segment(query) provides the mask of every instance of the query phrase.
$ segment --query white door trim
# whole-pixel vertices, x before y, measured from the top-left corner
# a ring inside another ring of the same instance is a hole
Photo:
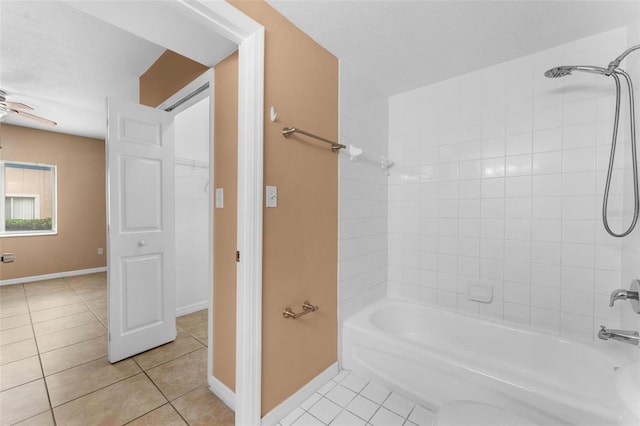
[[[264,27],[225,1],[195,0],[174,0],[170,5],[184,8],[198,15],[200,21],[205,21],[218,33],[239,45],[238,168],[238,249],[241,253],[241,261],[237,266],[236,373],[235,425],[260,425],[261,403],[261,338],[262,298],[262,240],[263,222],[262,217],[264,78]],[[118,26],[117,19],[109,14],[107,9],[100,7],[103,2],[86,2],[64,1],[71,6],[86,11],[90,5],[96,5],[93,16]],[[182,49],[173,45],[172,50],[180,53]],[[144,18],[152,20],[152,12]],[[162,1],[153,6],[158,9]]]
[[[242,257],[237,267],[236,366],[235,401],[235,425],[260,425],[261,411],[261,338],[262,308],[262,246],[263,224],[262,216],[263,184],[263,123],[264,101],[264,28],[225,1],[185,0],[176,0],[208,21],[220,34],[239,44],[238,107],[238,191],[237,212],[238,233],[237,244]]]

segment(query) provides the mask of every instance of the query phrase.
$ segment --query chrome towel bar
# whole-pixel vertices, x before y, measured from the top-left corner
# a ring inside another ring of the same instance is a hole
[[[294,313],[291,308],[287,307],[283,312],[283,317],[286,319],[296,319],[302,316],[315,311],[319,310],[319,306],[312,305],[309,301],[305,301],[302,306],[303,311],[298,313]]]
[[[314,138],[326,143],[331,144],[331,149],[333,152],[337,152],[341,149],[347,148],[346,146],[313,134],[305,131],[296,127],[288,128],[284,127],[282,133],[285,138],[289,138],[292,134],[297,133]]]

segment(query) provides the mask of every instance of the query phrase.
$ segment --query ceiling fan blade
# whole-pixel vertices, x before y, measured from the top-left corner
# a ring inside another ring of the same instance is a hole
[[[4,105],[8,108],[17,109],[29,110],[33,110],[33,108],[25,104],[17,102],[14,102],[0,101],[0,105]]]
[[[21,115],[25,117],[39,122],[46,125],[52,126],[56,126],[57,124],[56,122],[37,116],[26,112],[17,110],[15,109],[11,109],[10,111],[17,114]]]

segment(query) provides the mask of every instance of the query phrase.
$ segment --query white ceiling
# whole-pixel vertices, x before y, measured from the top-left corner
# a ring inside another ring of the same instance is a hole
[[[267,0],[279,11],[365,79],[369,80],[386,96],[462,74],[640,20],[640,1],[520,1],[284,0]],[[0,0],[0,89],[7,91],[7,100],[25,103],[34,107],[34,113],[58,122],[58,126],[52,129],[15,115],[4,117],[7,123],[101,138],[105,135],[105,97],[114,96],[135,101],[138,93],[138,78],[156,59],[173,40],[185,37],[193,41],[194,59],[211,66],[236,49],[231,43],[207,31],[187,17],[177,15],[175,9],[165,8],[160,24],[147,26],[145,35],[139,31],[137,36],[93,17],[108,14],[122,28],[136,32],[137,26],[131,15],[145,15],[144,7],[173,3],[131,0],[78,2]],[[201,58],[215,43],[221,46],[215,58]]]
[[[447,79],[614,28],[640,21],[640,1],[420,1],[384,0],[380,1],[320,0],[266,0],[276,9],[340,59],[342,65],[348,65],[363,78],[370,80],[384,94],[391,95]],[[612,59],[622,52],[612,52]]]
[[[195,18],[185,15],[165,1],[132,1],[120,2],[98,1],[87,2],[31,1],[0,0],[0,88],[6,92],[8,101],[22,102],[34,108],[33,113],[57,122],[59,126],[49,127],[11,113],[3,119],[6,123],[104,139],[106,117],[105,108],[107,96],[138,102],[138,79],[171,43],[188,36],[192,41],[189,52],[178,52],[211,67],[238,47],[209,30]],[[160,12],[155,15],[152,25],[141,25],[135,20],[140,16],[149,16],[149,6]],[[106,16],[113,25],[93,16]]]

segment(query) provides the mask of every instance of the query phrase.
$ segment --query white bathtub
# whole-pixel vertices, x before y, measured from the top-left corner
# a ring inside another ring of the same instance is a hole
[[[617,342],[583,343],[527,329],[522,329],[444,310],[385,298],[345,321],[343,333],[343,367],[365,377],[379,381],[398,392],[410,395],[426,406],[436,409],[444,403],[455,400],[472,400],[491,404],[513,412],[542,425],[617,425],[627,410],[617,394],[614,382],[614,368],[634,362],[640,354],[637,348]]]

